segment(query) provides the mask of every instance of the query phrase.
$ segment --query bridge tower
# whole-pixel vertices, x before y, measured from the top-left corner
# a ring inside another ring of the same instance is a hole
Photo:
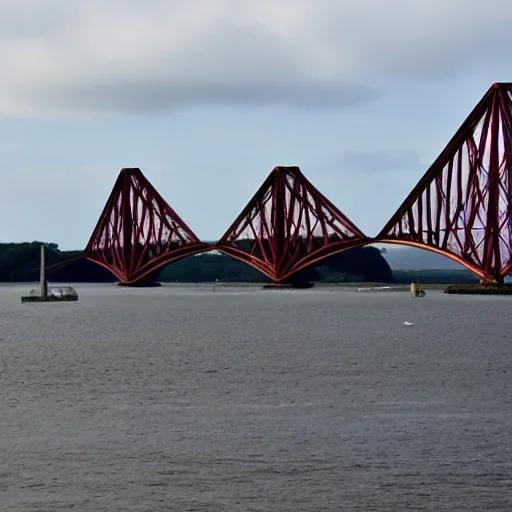
[[[495,83],[486,93],[423,177],[377,236],[379,242],[404,244],[427,249],[447,256],[465,266],[479,276],[483,282],[500,284],[512,268],[512,83]]]
[[[308,181],[298,167],[276,167],[270,174],[237,218],[217,243],[215,248],[256,268],[275,283],[285,283],[291,279],[294,274],[332,255],[363,244],[369,240],[360,230]]]
[[[120,285],[135,286],[151,284],[155,276],[162,267],[184,258],[210,249],[209,245],[201,242],[198,238],[170,206],[164,200],[138,168],[126,168],[121,170],[99,220],[85,249],[86,258],[109,270],[118,278]]]

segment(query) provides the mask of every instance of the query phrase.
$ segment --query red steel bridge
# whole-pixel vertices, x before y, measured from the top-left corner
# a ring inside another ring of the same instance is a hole
[[[501,283],[512,270],[512,83],[495,83],[487,92],[416,186],[376,237],[368,237],[306,179],[298,167],[276,167],[216,244],[203,243],[152,186],[139,169],[122,169],[97,225],[85,249],[85,257],[107,269],[119,279],[120,284],[135,285],[149,281],[160,268],[183,258],[206,251],[217,250],[253,266],[275,283],[284,283],[299,271],[337,253],[375,242],[408,245],[440,253],[465,266],[486,282]]]

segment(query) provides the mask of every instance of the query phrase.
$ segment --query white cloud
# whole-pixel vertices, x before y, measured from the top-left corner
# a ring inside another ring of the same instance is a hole
[[[507,61],[512,38],[509,28],[512,17],[512,2],[504,0],[285,0],[89,0],[82,2],[63,0],[3,0],[0,4],[0,116],[15,116],[83,114],[112,111],[117,112],[160,111],[186,104],[287,102],[295,104],[347,105],[375,98],[383,84],[395,80],[433,80]]]

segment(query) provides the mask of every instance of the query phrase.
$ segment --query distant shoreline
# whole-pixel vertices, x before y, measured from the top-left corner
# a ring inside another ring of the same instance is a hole
[[[415,270],[392,268],[384,255],[375,247],[365,247],[352,249],[326,258],[313,267],[308,267],[293,276],[295,281],[304,283],[309,282],[321,286],[357,286],[375,284],[409,284],[414,281],[419,281],[422,285],[477,284],[479,279],[467,269],[447,269],[439,268]],[[152,278],[154,282],[167,283],[224,283],[224,285],[261,286],[270,281],[262,273],[246,263],[222,254],[205,253],[177,261],[157,271]],[[114,283],[117,279],[109,271],[83,257],[83,251],[60,251],[57,244],[46,243],[47,279],[52,282],[67,283]],[[17,243],[0,244],[0,282],[9,283],[33,283],[39,279],[40,242]],[[415,262],[412,258],[404,264],[414,266]]]

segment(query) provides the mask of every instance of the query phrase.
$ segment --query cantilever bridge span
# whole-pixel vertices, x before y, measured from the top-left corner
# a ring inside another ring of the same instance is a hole
[[[114,274],[119,280],[120,284],[135,285],[143,283],[162,267],[191,255],[210,250],[210,245],[201,242],[198,238],[178,215],[160,195],[138,168],[122,169],[85,250],[86,258],[102,266]]]
[[[308,181],[298,167],[276,167],[270,174],[234,222],[216,244],[203,243],[159,194],[139,169],[122,169],[85,251],[86,258],[106,268],[118,278],[121,284],[136,285],[148,280],[163,266],[194,254],[215,249],[249,264],[277,283],[289,280],[299,271],[337,253],[376,242],[409,245],[440,253],[462,264],[485,281],[501,283],[512,269],[512,84],[499,83],[490,88],[416,186],[376,237],[368,237]]]

